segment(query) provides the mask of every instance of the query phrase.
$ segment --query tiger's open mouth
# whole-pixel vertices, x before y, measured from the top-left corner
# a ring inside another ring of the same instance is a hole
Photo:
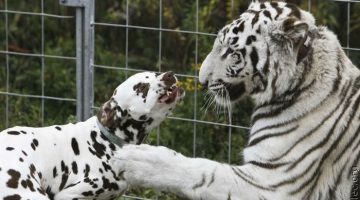
[[[242,82],[239,83],[234,85],[232,84],[226,84],[224,85],[226,89],[227,90],[231,101],[237,100],[238,99],[244,94],[246,90],[245,86],[246,85]]]
[[[174,102],[177,98],[182,98],[184,95],[184,89],[175,85],[172,86],[166,90],[165,94],[164,94],[159,97],[159,102],[162,103],[170,104]]]

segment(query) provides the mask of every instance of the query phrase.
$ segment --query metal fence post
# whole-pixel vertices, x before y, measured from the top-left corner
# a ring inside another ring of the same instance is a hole
[[[92,115],[93,99],[93,71],[94,49],[94,8],[95,0],[60,0],[60,4],[65,6],[74,7],[76,8],[76,66],[77,100],[77,121],[83,121],[87,119]]]

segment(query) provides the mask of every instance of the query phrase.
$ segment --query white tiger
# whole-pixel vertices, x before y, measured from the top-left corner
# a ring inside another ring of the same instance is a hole
[[[358,189],[359,185],[352,187],[352,183],[359,180],[360,140],[360,72],[347,57],[341,47],[336,36],[325,27],[316,26],[313,16],[292,4],[281,2],[253,1],[246,12],[220,31],[212,49],[203,63],[200,72],[200,82],[207,85],[210,91],[217,95],[219,90],[226,89],[232,103],[236,102],[245,95],[250,95],[256,105],[252,118],[252,125],[248,144],[244,151],[245,164],[241,166],[234,166],[199,158],[189,158],[164,147],[154,147],[145,145],[125,147],[118,155],[127,162],[116,162],[124,171],[125,178],[133,185],[153,188],[164,191],[169,191],[188,198],[198,200],[241,199],[270,199],[285,200],[302,199],[307,200],[350,199],[360,195]],[[216,96],[218,104],[224,102],[222,95]]]

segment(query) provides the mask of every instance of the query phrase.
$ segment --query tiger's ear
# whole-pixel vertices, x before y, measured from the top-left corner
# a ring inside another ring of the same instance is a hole
[[[269,0],[251,0],[249,5],[248,9],[253,9],[255,5],[256,4],[260,3],[264,3],[268,1]]]
[[[270,26],[268,31],[270,38],[278,47],[294,52],[297,57],[296,60],[297,64],[303,60],[308,54],[311,48],[311,44],[307,44],[309,31],[309,24],[294,17],[290,17],[284,20],[276,22]]]
[[[296,54],[296,64],[298,64],[309,54],[311,47],[309,44],[306,44],[308,39],[309,25],[306,23],[295,18],[291,18],[284,20],[283,26],[284,34],[285,32],[287,38],[291,40],[293,50]]]
[[[299,48],[305,41],[307,34],[308,34],[309,26],[306,22],[301,21],[294,17],[290,17],[282,21],[276,22],[272,25],[269,28],[269,33],[271,40],[279,44],[289,44],[289,41],[290,42],[294,49]]]
[[[302,21],[297,19],[297,18],[292,17],[284,20],[282,25],[283,31],[286,37],[291,40],[295,46],[299,45],[298,43],[307,36],[307,34],[309,30],[309,25],[306,23]]]

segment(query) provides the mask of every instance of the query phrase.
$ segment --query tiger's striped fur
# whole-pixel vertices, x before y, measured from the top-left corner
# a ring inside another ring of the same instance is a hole
[[[360,166],[360,113],[359,109],[360,99],[360,72],[351,62],[342,49],[336,36],[325,27],[317,26],[311,14],[292,5],[282,2],[252,2],[247,12],[221,30],[214,44],[213,50],[209,53],[200,70],[200,82],[208,85],[210,91],[217,95],[219,90],[225,89],[233,104],[247,94],[252,97],[256,105],[253,115],[249,142],[244,151],[245,164],[241,166],[233,166],[217,163],[206,159],[188,158],[164,148],[147,146],[127,147],[130,151],[122,151],[120,157],[127,158],[124,166],[126,178],[133,184],[171,191],[190,198],[211,200],[224,199],[277,199],[281,200],[298,199],[310,200],[347,199],[351,198],[352,179]],[[221,94],[215,97],[219,104],[225,102]]]

